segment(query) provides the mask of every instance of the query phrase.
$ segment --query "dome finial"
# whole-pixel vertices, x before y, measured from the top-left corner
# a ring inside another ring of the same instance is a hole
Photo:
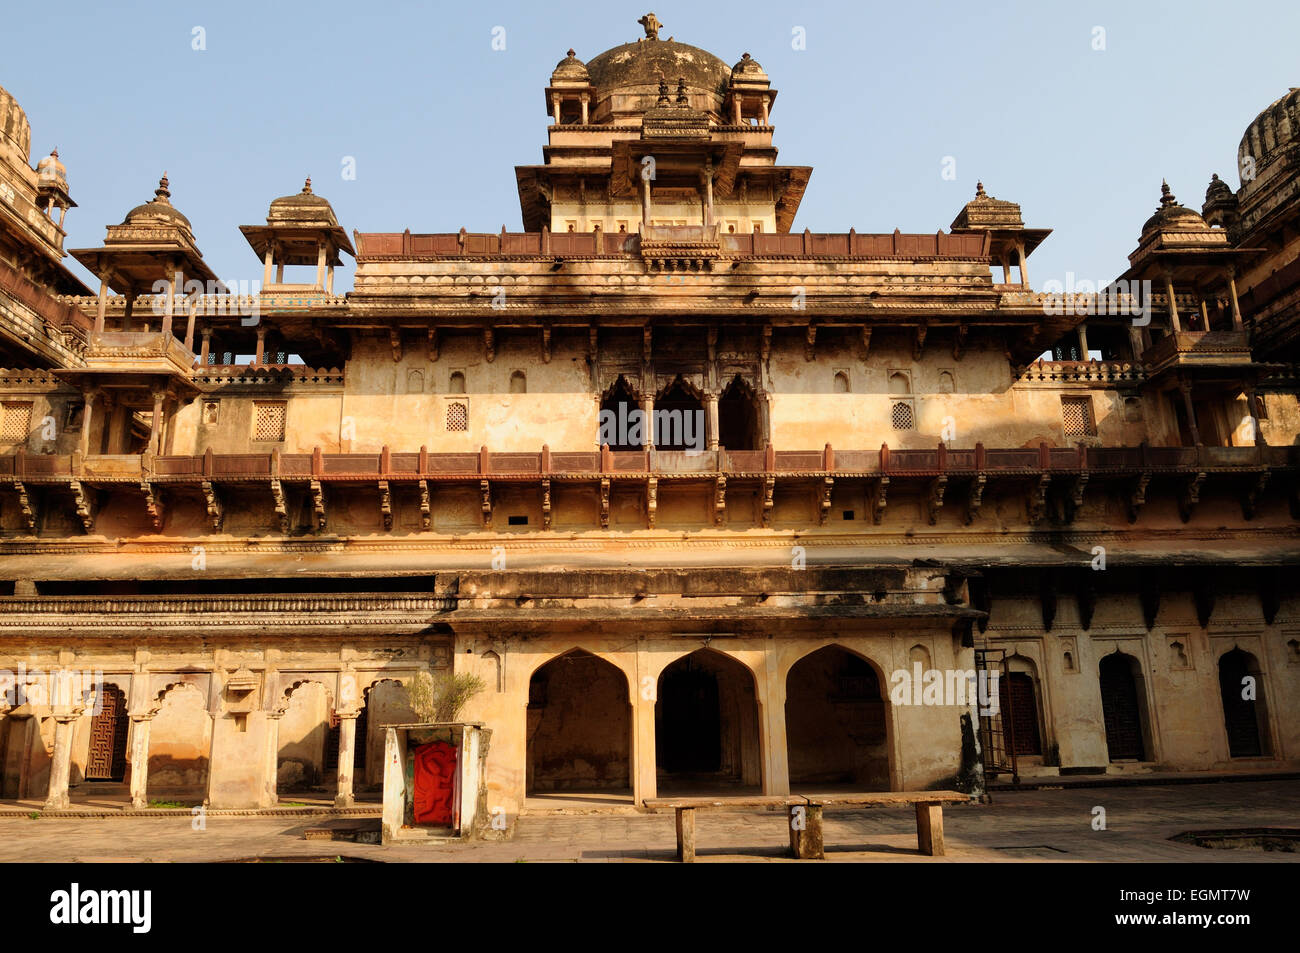
[[[312,194],[311,177],[310,176],[306,177],[304,186],[302,190],[303,194]]]
[[[1178,204],[1175,197],[1172,193],[1167,181],[1162,179],[1161,196],[1160,204],[1163,207],[1173,206]]]
[[[659,31],[663,24],[658,19],[653,12],[649,12],[638,20],[638,24],[642,25],[645,31],[645,39],[659,41]]]
[[[50,155],[55,158],[59,158],[59,154],[56,146],[51,151]]]
[[[165,170],[159,181],[159,186],[155,191],[155,201],[164,204],[169,204],[170,193],[169,188],[169,181]]]
[[[977,181],[976,198],[987,198],[987,194],[983,185],[982,181]]]

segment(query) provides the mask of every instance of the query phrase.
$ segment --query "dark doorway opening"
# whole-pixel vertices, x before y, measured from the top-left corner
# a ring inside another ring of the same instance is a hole
[[[526,791],[529,796],[549,792],[631,792],[631,709],[627,678],[618,667],[586,651],[573,650],[547,662],[535,671],[530,680],[527,713],[527,766]]]
[[[846,785],[858,790],[889,791],[890,779],[886,704],[875,669],[866,660],[838,646],[826,646],[797,661],[787,676],[785,712],[790,781],[792,786],[820,788],[830,785]]]
[[[1146,752],[1144,722],[1139,691],[1140,667],[1135,658],[1117,652],[1102,659],[1099,666],[1099,677],[1106,737],[1110,761],[1145,760]]]
[[[612,451],[635,451],[643,449],[647,432],[644,420],[637,427],[636,423],[641,414],[640,405],[631,387],[621,374],[602,399],[598,436],[599,442],[608,445]]]
[[[1230,757],[1259,757],[1269,754],[1266,742],[1267,732],[1265,727],[1263,689],[1258,667],[1253,656],[1240,649],[1233,649],[1219,659],[1219,681]]]
[[[699,396],[679,377],[654,401],[655,448],[662,451],[702,451],[707,447],[703,406]]]
[[[763,449],[764,443],[761,432],[759,411],[757,398],[752,388],[738,374],[723,391],[718,402],[718,443],[727,450],[748,451]]]
[[[1014,743],[1014,751],[1017,756],[1033,756],[1042,754],[1034,680],[1029,674],[1021,672],[1005,673],[999,683],[1000,705],[1003,710],[1003,731],[1006,750],[1011,751]]]
[[[750,789],[757,791],[762,781],[757,702],[752,674],[737,660],[704,648],[670,664],[660,676],[655,710],[656,726],[656,759],[661,793],[671,789],[677,792]]]

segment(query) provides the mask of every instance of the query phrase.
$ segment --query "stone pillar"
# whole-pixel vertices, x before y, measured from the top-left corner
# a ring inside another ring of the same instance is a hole
[[[647,692],[645,679],[652,677],[648,671],[649,659],[642,640],[637,641],[637,663],[638,683],[632,688],[633,750],[632,780],[634,805],[639,807],[644,800],[657,797],[657,771],[656,756],[655,711],[657,680],[652,681]]]
[[[1243,331],[1243,321],[1240,309],[1237,290],[1235,282],[1235,269],[1229,267],[1228,274],[1228,283],[1233,324],[1233,329],[1237,331]]]
[[[1080,324],[1077,329],[1078,340],[1080,351],[1080,361],[1089,361],[1089,350],[1087,336],[1086,322]]]
[[[708,451],[718,451],[719,443],[719,399],[717,394],[706,394]]]
[[[760,124],[764,126],[769,125],[769,118],[770,96],[765,94],[761,98],[761,107]]]
[[[256,333],[256,345],[254,359],[254,364],[258,366],[262,365],[264,361],[265,343],[266,329],[264,325],[259,327]]]
[[[206,327],[201,330],[201,350],[199,360],[200,367],[206,368],[209,358],[212,332],[210,328]]]
[[[326,262],[326,245],[323,241],[318,244],[318,251],[315,284],[315,289],[324,290],[324,282]]]
[[[1024,244],[1017,245],[1017,253],[1019,262],[1021,286],[1027,288],[1029,287],[1029,280],[1027,268],[1027,255]]]
[[[267,248],[264,257],[264,269],[263,286],[271,285],[272,279],[273,257],[273,242],[268,242]]]
[[[1190,382],[1182,381],[1179,385],[1182,395],[1189,428],[1193,441],[1194,447],[1202,444],[1191,393],[1192,389]]]
[[[47,811],[67,810],[70,806],[69,792],[73,733],[78,714],[60,713],[53,716],[56,722],[53,756],[50,771],[48,793],[43,809]]]
[[[1210,326],[1207,303],[1204,298],[1200,298],[1199,303],[1199,307],[1202,329],[1204,331],[1210,331]]]
[[[150,734],[150,728],[153,715],[132,718],[132,728],[130,752],[130,792],[132,809],[143,810],[148,806],[147,793]]]
[[[94,389],[86,393],[83,414],[80,444],[80,451],[83,458],[90,454],[90,437],[93,420],[93,407],[100,393]]]
[[[733,125],[742,125],[742,118],[741,97],[738,95],[733,95],[732,103]]]
[[[1142,353],[1146,350],[1145,344],[1142,333],[1142,329],[1135,327],[1128,328],[1132,352],[1132,360],[1139,361]]]
[[[264,712],[266,719],[266,743],[263,776],[263,787],[261,806],[267,808],[276,806],[278,802],[278,727],[284,712],[269,710]]]
[[[644,439],[643,444],[646,451],[655,449],[654,397],[648,396],[643,399],[643,431]]]
[[[161,429],[163,418],[162,411],[165,394],[159,391],[153,393],[153,405],[149,446],[150,452],[156,455],[162,452],[161,437]]]
[[[101,283],[99,291],[96,318],[93,331],[96,333],[102,333],[105,329],[106,309],[107,299],[108,283],[107,278],[101,278]]]
[[[707,160],[702,176],[704,191],[704,199],[703,220],[702,224],[706,227],[713,223],[713,169],[711,160]]]
[[[1166,271],[1165,276],[1165,287],[1168,303],[1171,330],[1177,334],[1182,330],[1176,304],[1171,272]]]
[[[1254,420],[1254,445],[1259,446],[1268,446],[1262,433],[1260,409],[1259,404],[1261,399],[1252,385],[1245,390],[1248,412]]]
[[[185,338],[183,343],[187,350],[193,352],[194,335],[199,302],[197,295],[193,300],[186,299],[187,322]]]
[[[353,775],[354,767],[356,720],[360,711],[337,712],[340,722],[339,745],[337,775],[337,791],[334,804],[336,808],[351,807],[355,802],[353,791]]]
[[[174,315],[175,296],[180,277],[180,272],[171,272],[167,280],[166,299],[164,303],[164,311],[161,329],[163,333],[168,334],[172,332]]]
[[[130,330],[134,307],[135,294],[129,290],[124,296],[124,306],[121,330],[126,331]],[[147,322],[146,320],[145,329],[147,332]]]
[[[790,788],[785,713],[785,685],[780,673],[775,639],[769,638],[766,646],[764,664],[764,689],[761,709],[763,718],[760,741],[762,747],[764,795],[786,795],[790,793]]]
[[[641,170],[642,182],[642,199],[643,225],[648,226],[651,224],[652,216],[652,209],[651,186],[650,180],[646,175],[646,167],[642,166]]]
[[[333,295],[334,273],[334,266],[330,265],[327,270],[326,279],[326,294]]]
[[[581,105],[581,124],[586,125],[589,120],[589,95],[584,93],[581,97],[580,101]]]

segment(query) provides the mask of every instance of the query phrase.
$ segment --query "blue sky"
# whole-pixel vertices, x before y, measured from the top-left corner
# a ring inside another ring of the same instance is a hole
[[[237,226],[263,223],[270,199],[299,190],[307,173],[349,231],[492,231],[522,228],[512,167],[540,162],[547,122],[542,89],[570,45],[584,60],[642,34],[636,21],[651,3],[565,3],[215,2],[64,2],[15,4],[6,14],[0,81],[29,113],[34,161],[58,145],[78,208],[68,213],[69,248],[100,244],[104,226],[151,197],[161,171],[168,170],[175,204],[191,219],[204,257],[223,278],[258,280],[262,271]],[[1291,0],[1236,6],[1204,2],[948,3],[657,3],[652,6],[668,34],[735,62],[746,50],[762,63],[780,93],[772,114],[781,161],[815,168],[794,228],[842,232],[934,231],[946,227],[982,178],[990,195],[1021,202],[1026,223],[1056,230],[1030,261],[1031,280],[1108,279],[1122,271],[1143,222],[1155,209],[1163,176],[1183,203],[1198,209],[1213,171],[1237,186],[1236,149],[1244,128],[1259,111],[1299,82],[1300,5]],[[940,177],[945,156],[956,159],[956,180]],[[807,49],[792,49],[793,28],[804,28]],[[505,51],[491,48],[496,26],[505,27]],[[355,158],[356,180],[340,175],[347,155]],[[195,27],[203,29],[206,50],[192,49]],[[1105,30],[1105,50],[1093,50],[1096,26]],[[351,266],[337,286],[351,288]]]

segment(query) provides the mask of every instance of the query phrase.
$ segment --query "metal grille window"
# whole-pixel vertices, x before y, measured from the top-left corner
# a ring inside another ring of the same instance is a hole
[[[31,426],[32,406],[31,402],[6,402],[3,406],[3,413],[0,419],[0,440],[8,444],[23,443],[27,441]]]
[[[914,430],[914,412],[910,402],[898,401],[892,404],[891,413],[891,423],[894,430]]]
[[[466,403],[454,402],[448,405],[446,413],[446,432],[466,432],[468,428],[468,412]]]
[[[256,402],[255,406],[253,439],[261,441],[282,441],[285,437],[285,427],[287,404],[283,402]]]
[[[1066,437],[1075,436],[1096,436],[1096,427],[1092,409],[1092,402],[1090,397],[1062,397],[1062,413],[1064,433]]]

